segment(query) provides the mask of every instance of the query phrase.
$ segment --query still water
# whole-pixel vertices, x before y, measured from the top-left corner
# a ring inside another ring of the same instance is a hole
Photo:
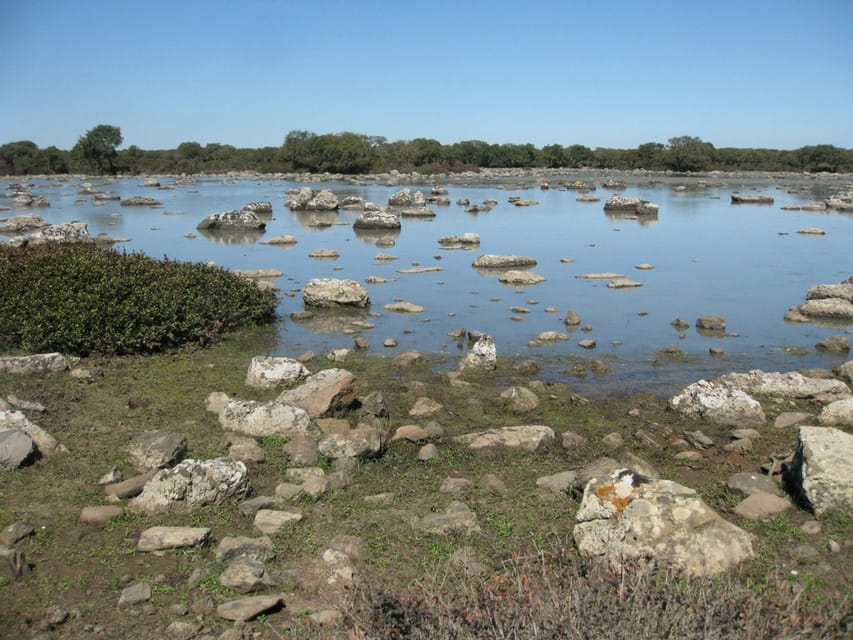
[[[671,185],[636,181],[620,193],[659,203],[658,219],[649,222],[606,214],[602,205],[611,192],[598,186],[599,203],[578,203],[575,191],[540,190],[531,178],[526,190],[509,190],[496,185],[446,185],[451,204],[464,197],[476,204],[492,197],[500,203],[490,211],[472,214],[457,205],[429,207],[438,214],[434,219],[404,218],[393,247],[376,248],[377,234],[357,234],[351,227],[359,212],[292,213],[285,207],[286,191],[305,185],[281,180],[212,177],[169,189],[144,188],[140,179],[88,180],[97,188],[121,197],[150,196],[162,201],[161,208],[123,207],[113,200],[96,207],[93,198],[79,195],[81,180],[35,180],[31,192],[49,197],[51,208],[34,211],[53,224],[77,219],[88,224],[89,233],[131,238],[116,249],[181,260],[211,262],[233,269],[275,268],[285,274],[274,282],[282,290],[276,356],[352,346],[353,336],[341,332],[354,319],[368,320],[376,326],[359,332],[369,341],[373,352],[385,356],[416,348],[449,369],[468,347],[447,334],[459,327],[491,333],[501,354],[539,362],[541,378],[565,381],[583,393],[650,390],[664,395],[699,378],[755,368],[776,372],[808,367],[832,368],[848,356],[820,352],[813,347],[822,337],[847,332],[851,327],[785,323],[786,309],[803,301],[809,285],[842,281],[853,274],[853,215],[834,212],[784,211],[781,206],[809,203],[817,194],[771,182],[743,184],[730,180],[678,193]],[[372,318],[365,312],[337,322],[318,320],[302,324],[289,320],[290,313],[304,308],[298,289],[315,276],[359,280],[370,293]],[[240,208],[250,201],[271,201],[274,211],[264,234],[202,233],[195,226],[209,214]],[[531,269],[547,280],[529,287],[505,287],[495,275],[478,273],[470,263],[483,253],[531,256],[539,263]],[[354,194],[383,206],[400,185],[324,183],[313,188],[331,188],[339,198]],[[732,336],[711,338],[694,329],[697,316],[722,315]],[[480,234],[482,244],[473,251],[441,249],[438,238],[468,232]],[[612,271],[642,283],[640,288],[609,290],[606,280],[586,280],[577,275]],[[773,205],[731,205],[730,194],[736,192],[773,195]],[[425,313],[405,316],[384,311],[383,306],[399,298],[425,307]],[[528,345],[543,330],[567,333],[569,340],[535,346]],[[298,244],[287,248],[258,244],[261,239],[288,233],[297,237]],[[589,330],[567,330],[562,320],[568,310],[575,310]],[[313,260],[307,254],[322,247],[339,251],[337,260]],[[675,362],[657,354],[668,345],[678,345],[685,357]],[[610,374],[594,375],[588,365],[595,359],[608,364]],[[507,201],[513,195],[539,202],[534,207],[517,207]],[[413,265],[443,269],[421,274],[397,273]],[[691,325],[681,332],[669,324],[679,316]],[[802,235],[797,230],[818,226],[826,235]],[[365,284],[371,274],[393,280],[384,284]],[[380,251],[399,257],[394,262],[376,262]],[[577,345],[582,338],[597,341],[592,351]],[[383,339],[396,338],[396,348],[382,348]],[[643,262],[654,266],[647,271],[634,268]],[[327,227],[313,226],[318,219],[333,223]],[[723,355],[709,354],[710,347],[722,348]],[[411,186],[429,195],[429,185]]]

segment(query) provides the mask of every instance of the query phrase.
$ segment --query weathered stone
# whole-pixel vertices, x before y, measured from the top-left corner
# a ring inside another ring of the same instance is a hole
[[[577,312],[573,310],[569,310],[566,314],[563,321],[565,325],[570,326],[579,326],[581,323],[581,317]]]
[[[813,414],[802,412],[783,412],[777,416],[774,422],[774,427],[781,429],[804,424],[814,419]]]
[[[281,235],[265,239],[259,241],[259,244],[282,246],[291,246],[297,244],[298,240],[295,236],[288,234]]]
[[[540,404],[539,399],[533,391],[526,387],[518,386],[514,386],[504,391],[500,394],[500,398],[509,405],[509,409],[517,415],[522,415],[536,410]]]
[[[249,491],[249,481],[245,463],[227,458],[218,458],[204,461],[189,459],[185,460],[172,468],[159,471],[145,486],[141,494],[129,502],[128,507],[131,511],[148,514],[175,512],[188,512],[200,506],[217,505],[233,497],[243,497]]]
[[[224,429],[258,437],[273,435],[283,435],[306,434],[312,431],[310,416],[304,409],[278,399],[262,403],[254,401],[232,400],[226,402],[219,416],[219,421]]]
[[[211,214],[203,220],[197,225],[197,229],[202,230],[219,230],[223,231],[238,230],[262,230],[266,228],[266,224],[254,211],[243,209]]]
[[[249,593],[263,588],[268,581],[264,564],[252,558],[246,557],[238,557],[231,562],[219,577],[220,584],[225,587],[241,593]]]
[[[42,428],[28,420],[22,412],[5,410],[0,412],[0,430],[19,430],[25,433],[33,442],[41,455],[48,456],[60,453],[67,453],[68,449]]]
[[[572,470],[568,470],[548,476],[541,477],[536,480],[536,485],[540,487],[548,490],[557,495],[563,495],[572,487],[577,477],[577,471]]]
[[[485,254],[477,257],[471,265],[476,268],[489,269],[509,269],[521,267],[529,267],[536,266],[537,262],[534,258],[525,256]]]
[[[550,427],[542,425],[525,425],[496,428],[479,431],[454,437],[454,441],[465,446],[474,451],[493,450],[515,450],[534,451],[553,442],[555,438],[555,433]]]
[[[206,543],[212,531],[208,528],[194,527],[154,526],[141,532],[137,545],[139,551],[159,551],[177,548],[198,546]]]
[[[849,396],[851,392],[849,387],[840,380],[810,377],[805,376],[798,372],[777,373],[758,370],[752,370],[746,373],[730,373],[720,377],[718,381],[722,384],[752,394],[794,399],[813,399],[822,402],[827,402]]]
[[[486,335],[482,335],[474,344],[466,355],[460,362],[458,368],[461,372],[466,369],[487,370],[494,370],[497,365],[497,354],[496,347],[493,337]]]
[[[25,522],[15,522],[4,527],[0,532],[0,545],[13,545],[20,541],[33,536],[35,532],[33,526]]]
[[[848,335],[835,335],[826,337],[815,344],[816,349],[823,351],[828,351],[842,353],[850,351],[850,340]]]
[[[853,510],[853,435],[832,427],[801,426],[799,430],[799,442],[794,458],[785,475],[785,479],[789,486],[810,504],[816,514],[821,515],[832,508],[848,512]]]
[[[761,404],[740,389],[733,389],[723,384],[701,380],[688,386],[679,394],[669,399],[669,407],[688,416],[707,420],[719,425],[762,425],[766,420]]]
[[[30,463],[34,460],[37,455],[37,449],[34,442],[26,433],[19,429],[4,429],[0,431],[0,469],[6,470],[15,469]]]
[[[40,229],[49,225],[49,223],[45,222],[41,216],[33,214],[23,214],[1,219],[0,220],[4,224],[0,224],[0,233],[10,235],[24,233]]]
[[[318,445],[318,449],[321,454],[329,458],[362,458],[376,457],[384,450],[386,436],[385,432],[377,428],[363,425],[344,433],[333,433],[321,440]]]
[[[186,453],[188,445],[186,437],[180,434],[155,431],[146,431],[134,437],[131,442],[128,452],[131,463],[140,471],[163,468],[174,465],[181,460]]]
[[[408,416],[412,418],[428,418],[434,416],[443,410],[443,405],[427,397],[419,397],[408,413]]]
[[[418,313],[422,313],[425,311],[424,307],[410,302],[402,301],[396,301],[383,306],[386,311],[398,313],[409,313],[413,314]]]
[[[20,246],[33,247],[43,245],[68,244],[93,244],[94,240],[89,234],[86,223],[73,221],[65,223],[49,225],[27,236],[14,238],[10,243],[14,246]]]
[[[625,278],[617,278],[608,283],[607,287],[611,289],[637,288],[642,286],[642,283],[631,279]]]
[[[833,372],[839,377],[849,382],[853,382],[853,360],[850,360],[834,368]]]
[[[266,454],[263,449],[254,438],[234,436],[229,438],[229,443],[228,454],[232,459],[241,461],[245,463],[252,463],[259,464],[265,462],[266,458]]]
[[[499,275],[499,281],[505,284],[522,286],[533,285],[545,281],[545,277],[530,271],[514,270],[509,270]]]
[[[121,499],[132,498],[139,495],[143,490],[145,484],[158,472],[155,468],[143,474],[140,474],[124,480],[104,485],[104,491],[106,495],[114,498]]]
[[[357,281],[332,278],[314,278],[307,283],[302,291],[304,305],[319,307],[352,306],[363,308],[367,306],[370,301],[368,293]]]
[[[769,493],[761,491],[757,491],[752,493],[735,507],[734,512],[739,516],[748,519],[756,520],[773,516],[783,512],[791,507],[791,502],[786,498],[781,497],[773,493]]]
[[[31,573],[31,569],[26,560],[24,552],[11,545],[0,544],[0,577],[8,578],[10,580],[16,580]]]
[[[349,408],[355,401],[358,394],[358,386],[356,377],[350,372],[344,369],[334,368],[321,371],[307,378],[303,384],[293,389],[286,391],[279,396],[278,401],[303,409],[312,418],[324,417],[334,410]]]
[[[231,600],[221,603],[216,610],[218,616],[224,619],[234,621],[246,621],[251,620],[260,615],[281,608],[283,601],[280,595],[261,595]]]
[[[695,323],[696,328],[708,331],[719,331],[721,332],[726,330],[726,320],[719,316],[708,315],[710,316],[702,316],[698,318]]]
[[[420,461],[441,460],[440,452],[436,445],[433,443],[427,443],[419,449],[418,458]]]
[[[839,298],[828,298],[824,299],[809,300],[795,308],[801,314],[807,318],[826,318],[842,320],[848,320],[853,319],[853,302]]]
[[[439,489],[440,492],[446,494],[459,495],[470,492],[474,489],[474,483],[470,480],[466,478],[445,478]]]
[[[130,606],[147,602],[151,597],[152,593],[150,583],[143,581],[138,581],[123,589],[118,602],[118,606]]]
[[[480,531],[477,515],[464,503],[456,501],[450,504],[445,512],[432,514],[419,518],[415,518],[412,523],[413,527],[418,530],[430,533],[441,534],[460,533],[465,535]]]
[[[288,385],[303,379],[310,375],[308,369],[300,362],[294,359],[283,357],[257,356],[252,358],[247,374],[245,384],[250,387],[264,389],[274,388],[281,385]]]
[[[466,233],[461,235],[452,235],[439,238],[438,242],[444,249],[453,248],[472,248],[480,244],[480,238],[479,234],[473,233]]]
[[[122,514],[123,508],[113,505],[105,505],[103,506],[92,506],[83,508],[79,516],[79,522],[82,524],[102,524]]]
[[[738,473],[733,475],[727,480],[726,485],[733,492],[743,496],[748,496],[758,492],[762,492],[770,494],[778,494],[778,487],[770,476],[753,473]]]
[[[617,567],[632,561],[650,559],[669,565],[692,576],[710,576],[730,568],[753,555],[752,540],[747,533],[727,522],[707,506],[692,489],[668,480],[647,480],[638,478],[629,470],[617,470],[606,476],[592,479],[586,486],[573,533],[580,554],[585,557],[602,559]]]
[[[259,510],[256,514],[253,521],[253,528],[264,534],[272,535],[280,531],[283,527],[289,523],[300,521],[303,516],[301,510],[294,508],[290,509],[282,509],[278,510],[264,509]]]
[[[838,426],[853,426],[853,397],[833,401],[823,408],[817,419],[821,425]]]
[[[266,562],[275,559],[275,553],[272,541],[269,537],[263,536],[258,538],[241,536],[232,537],[227,535],[220,542],[217,547],[215,555],[217,562],[228,562],[238,557],[247,557],[260,562]]]
[[[396,212],[383,209],[384,210],[366,211],[359,216],[353,224],[353,229],[370,230],[399,230],[401,227],[400,215]]]

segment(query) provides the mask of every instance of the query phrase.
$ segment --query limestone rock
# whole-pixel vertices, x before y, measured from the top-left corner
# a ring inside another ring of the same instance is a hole
[[[24,246],[31,247],[43,245],[64,244],[91,244],[95,241],[90,237],[86,223],[72,221],[66,223],[49,225],[27,236],[15,238],[9,243],[15,246]]]
[[[402,227],[399,214],[395,212],[383,209],[375,211],[366,211],[359,216],[353,224],[353,229],[370,230],[398,230]]]
[[[707,315],[709,316],[702,316],[697,319],[695,323],[696,328],[708,331],[726,331],[726,320],[719,316]]]
[[[278,532],[287,524],[293,522],[299,522],[303,516],[302,511],[294,507],[290,509],[260,509],[256,514],[253,521],[253,528],[264,534],[272,535]]]
[[[487,269],[511,269],[521,267],[529,267],[536,266],[537,262],[534,258],[530,257],[513,255],[502,255],[486,254],[478,257],[473,261],[472,266],[476,268]]]
[[[260,562],[265,562],[275,559],[275,553],[272,541],[269,537],[265,536],[257,538],[242,536],[231,537],[226,535],[219,543],[216,550],[215,555],[217,562],[228,562],[238,557],[247,557]]]
[[[784,398],[799,399],[813,399],[822,402],[827,402],[849,396],[851,392],[849,387],[840,380],[810,377],[805,376],[798,372],[779,373],[775,372],[766,372],[759,370],[752,370],[746,373],[730,373],[720,377],[719,382],[730,387],[741,390],[749,394],[764,395]]]
[[[131,442],[128,453],[131,463],[140,471],[163,468],[174,465],[181,460],[186,453],[188,444],[186,437],[180,434],[155,431],[146,431],[134,437]]]
[[[370,301],[367,291],[356,281],[331,278],[314,278],[305,285],[302,292],[303,301],[305,305],[317,307],[352,306],[362,308],[367,306]]]
[[[279,609],[283,604],[282,596],[277,595],[260,595],[226,601],[217,606],[216,612],[219,617],[227,620],[236,621],[248,621],[264,613]]]
[[[536,410],[539,406],[539,399],[533,391],[526,387],[514,386],[504,391],[500,394],[500,398],[508,404],[511,411],[518,415],[529,413]]]
[[[386,435],[383,430],[364,425],[343,433],[332,433],[319,442],[318,449],[321,454],[329,458],[368,458],[378,456],[384,449],[386,442]]]
[[[18,411],[2,410],[0,413],[0,430],[9,429],[16,429],[25,433],[35,444],[40,454],[44,456],[49,456],[60,453],[67,453],[68,449],[45,430],[30,421],[22,412]]]
[[[5,470],[16,469],[33,461],[37,454],[37,450],[33,441],[27,434],[18,429],[4,429],[0,431],[0,469]]]
[[[295,359],[283,357],[257,356],[252,358],[245,381],[246,385],[253,388],[266,389],[274,388],[281,385],[288,385],[306,378],[310,373],[304,365]]]
[[[246,401],[233,399],[226,402],[219,416],[220,423],[224,429],[258,437],[273,435],[282,435],[307,434],[313,430],[309,414],[301,408],[285,402],[280,399],[267,402]]]
[[[786,482],[803,498],[809,503],[818,516],[833,508],[848,512],[853,510],[853,435],[832,427],[800,426],[798,446],[792,462],[785,476]]]
[[[42,375],[66,370],[69,368],[69,364],[65,357],[59,353],[47,353],[24,356],[6,356],[0,357],[0,372],[12,374],[37,375]]]
[[[843,399],[834,401],[824,407],[818,417],[819,424],[826,426],[853,426],[853,397]]]
[[[761,519],[773,516],[783,512],[792,506],[790,501],[773,493],[769,493],[761,491],[757,491],[752,493],[744,500],[735,507],[734,512],[741,517],[753,520]]]
[[[249,557],[239,557],[228,565],[219,577],[220,585],[243,594],[262,589],[269,580],[263,563]]]
[[[210,528],[192,527],[155,526],[142,531],[136,547],[141,551],[159,551],[177,548],[198,546],[207,542],[211,532]]]
[[[141,494],[129,502],[128,507],[131,511],[150,515],[173,512],[185,513],[201,506],[220,504],[233,497],[244,497],[249,489],[248,473],[244,463],[226,458],[202,460],[187,459],[172,468],[159,471],[151,480],[146,483]]]
[[[731,491],[743,496],[748,496],[760,492],[771,494],[778,494],[778,488],[772,478],[766,475],[751,473],[738,473],[733,475],[727,480],[726,485]]]
[[[541,447],[552,443],[555,438],[555,433],[550,427],[542,425],[526,425],[495,428],[466,434],[455,437],[453,441],[466,446],[473,451],[492,450],[514,450],[535,451]]]
[[[308,377],[299,387],[285,391],[278,397],[278,401],[301,408],[312,418],[316,419],[327,415],[334,410],[348,408],[356,401],[358,394],[358,385],[356,376],[344,369],[334,368],[321,371]]]
[[[427,515],[412,522],[414,529],[430,533],[441,534],[460,533],[465,535],[480,531],[477,515],[464,503],[456,501],[450,504],[445,512]]]
[[[499,276],[499,281],[505,284],[514,285],[533,285],[545,281],[544,276],[529,271],[515,270],[509,270]]]
[[[462,371],[466,369],[489,370],[494,370],[497,365],[497,355],[496,346],[494,340],[491,336],[485,335],[478,339],[463,359],[460,361],[458,369]]]
[[[577,514],[573,534],[580,555],[590,558],[601,558],[616,567],[635,560],[652,559],[680,570],[691,576],[710,576],[725,570],[754,555],[750,535],[724,520],[704,503],[694,490],[669,480],[646,480],[623,468],[589,481],[585,488],[582,502]]]
[[[143,581],[137,581],[123,589],[118,602],[118,606],[130,606],[146,602],[151,599],[152,592],[150,583]]]
[[[765,423],[766,418],[760,403],[740,389],[733,389],[723,384],[701,380],[688,386],[679,394],[669,399],[669,407],[688,416],[708,420],[716,424],[737,426],[748,425],[760,425]]]
[[[234,230],[262,230],[266,227],[266,223],[254,212],[250,210],[243,209],[211,214],[197,225],[197,229],[202,230],[221,230],[225,231]]]

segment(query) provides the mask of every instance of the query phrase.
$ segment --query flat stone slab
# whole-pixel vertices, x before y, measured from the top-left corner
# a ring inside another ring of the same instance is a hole
[[[289,523],[300,521],[303,516],[301,511],[297,509],[285,510],[260,509],[256,514],[253,523],[254,528],[264,534],[270,535],[276,533],[283,527]]]
[[[767,518],[785,511],[791,507],[791,503],[788,499],[769,493],[759,491],[752,494],[735,507],[734,512],[741,517],[754,520],[758,519]]]
[[[263,595],[261,596],[254,596],[227,601],[220,604],[217,608],[217,615],[221,618],[233,621],[247,621],[252,619],[263,613],[280,608],[283,604],[283,598],[279,595]]]
[[[156,526],[145,530],[141,534],[137,546],[140,551],[158,551],[186,547],[192,547],[204,544],[208,540],[212,529],[203,527],[186,527]]]
[[[542,425],[527,425],[489,429],[455,437],[454,442],[462,444],[475,451],[495,449],[502,449],[534,451],[543,445],[552,443],[556,437],[552,428]]]
[[[81,511],[79,518],[79,523],[92,524],[102,524],[123,513],[123,509],[115,505],[105,505],[103,506],[96,506],[84,507]]]

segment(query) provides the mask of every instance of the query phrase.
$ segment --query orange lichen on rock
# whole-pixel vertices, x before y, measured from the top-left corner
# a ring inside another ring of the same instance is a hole
[[[631,501],[632,499],[631,495],[623,497],[618,494],[616,490],[615,483],[611,482],[595,489],[595,495],[602,501],[610,502],[616,509],[617,515],[621,515],[624,510]]]

